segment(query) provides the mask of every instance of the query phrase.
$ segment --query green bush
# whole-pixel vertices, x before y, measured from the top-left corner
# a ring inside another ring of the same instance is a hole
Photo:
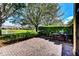
[[[24,32],[26,33],[22,33],[10,34],[5,34],[2,36],[0,38],[2,38],[2,39],[10,41],[10,40],[14,40],[22,38],[31,38],[37,36],[37,33],[35,32]]]
[[[57,33],[61,34],[68,33],[68,35],[72,35],[73,33],[73,27],[71,26],[69,27],[39,27],[39,35],[41,35],[50,36],[54,34],[52,33]]]

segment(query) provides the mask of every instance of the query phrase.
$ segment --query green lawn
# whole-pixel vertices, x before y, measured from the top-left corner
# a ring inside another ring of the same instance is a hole
[[[5,33],[10,34],[12,34],[23,33],[29,32],[33,33],[37,33],[36,32],[35,30],[11,30],[7,29],[9,30],[2,30],[2,34],[7,34]]]

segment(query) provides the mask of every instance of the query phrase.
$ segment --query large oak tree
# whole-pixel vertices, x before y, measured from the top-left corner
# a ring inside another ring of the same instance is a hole
[[[24,5],[26,5],[26,9],[25,7],[22,11],[18,12],[19,14],[20,15],[21,15],[25,18],[19,21],[18,22],[18,23],[20,23],[22,25],[30,24],[32,25],[36,28],[36,32],[37,31],[40,24],[44,23],[45,20],[48,25],[52,22],[55,20],[56,20],[57,17],[63,16],[64,13],[61,11],[60,12],[60,8],[59,4],[51,3],[29,3]],[[17,20],[15,19],[13,22],[13,23],[17,22]],[[50,23],[48,23],[49,21]],[[22,16],[20,16],[20,17],[21,17]]]
[[[1,3],[0,6],[0,36],[1,34],[1,27],[2,25],[9,17],[17,15],[16,14],[17,10],[19,10],[23,8],[24,8],[24,4],[16,3]]]

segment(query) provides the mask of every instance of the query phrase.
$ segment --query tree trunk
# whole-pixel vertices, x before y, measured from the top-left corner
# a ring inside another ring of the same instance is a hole
[[[36,30],[37,33],[38,31],[38,26],[35,26]]]
[[[1,28],[2,24],[2,20],[3,20],[1,16],[2,16],[1,6],[0,9],[0,37],[2,34]]]
[[[2,35],[2,31],[1,27],[2,25],[2,19],[0,19],[0,37]]]
[[[0,37],[2,34],[2,32],[0,28]]]

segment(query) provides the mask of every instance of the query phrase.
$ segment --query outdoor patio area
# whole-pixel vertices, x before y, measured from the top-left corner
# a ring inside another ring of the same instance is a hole
[[[73,19],[74,21],[73,12],[73,4],[67,4],[63,3],[65,4],[57,3],[37,3],[39,4],[33,3],[34,4],[30,3],[1,3],[0,6],[0,56],[72,56],[73,54],[74,42],[73,38],[74,40],[74,36],[73,32],[74,34],[73,27],[74,29],[73,25],[74,27]],[[68,14],[69,13],[71,14]]]
[[[27,40],[19,42],[20,43],[15,43],[13,44],[1,47],[0,48],[0,56],[56,56],[67,55],[65,56],[69,55],[73,55],[72,52],[72,45],[68,44],[69,43],[64,43],[55,41],[53,42],[46,40],[42,38],[33,38],[28,40]]]

